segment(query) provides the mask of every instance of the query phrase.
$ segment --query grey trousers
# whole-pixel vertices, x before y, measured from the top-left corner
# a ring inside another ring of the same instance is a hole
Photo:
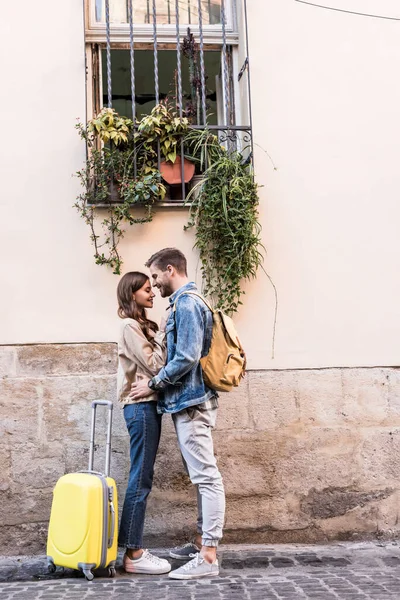
[[[211,400],[199,405],[188,408],[172,415],[180,449],[185,467],[193,484],[197,486],[198,510],[197,530],[202,536],[202,545],[216,547],[222,536],[225,512],[225,493],[221,475],[216,463],[211,432],[215,425],[217,413],[217,404]]]

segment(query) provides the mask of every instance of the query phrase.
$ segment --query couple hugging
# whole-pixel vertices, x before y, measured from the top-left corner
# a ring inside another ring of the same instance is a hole
[[[208,353],[212,334],[212,314],[202,299],[188,292],[197,292],[196,285],[188,280],[186,258],[177,248],[166,248],[153,255],[146,263],[151,276],[138,272],[127,272],[120,280],[117,291],[119,316],[123,319],[118,349],[119,359],[118,392],[130,438],[130,471],[119,531],[119,545],[126,548],[123,562],[125,570],[130,573],[169,573],[169,578],[188,579],[218,575],[217,545],[222,536],[225,507],[224,487],[214,454],[211,432],[215,425],[218,404],[217,393],[204,384],[200,359]],[[173,572],[168,561],[155,556],[143,547],[143,532],[147,498],[151,490],[155,460],[159,444],[162,413],[171,413],[183,461],[191,481],[197,488],[198,517],[197,522],[197,534],[192,543],[171,549],[170,556],[187,562]],[[157,287],[162,297],[169,297],[168,318],[158,325],[147,317],[146,309],[152,308],[154,295],[151,287]]]

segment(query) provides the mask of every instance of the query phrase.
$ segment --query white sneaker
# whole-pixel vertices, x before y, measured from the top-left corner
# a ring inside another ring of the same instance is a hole
[[[215,576],[219,574],[219,567],[217,558],[214,563],[208,563],[201,554],[196,554],[192,560],[181,567],[169,573],[169,577],[173,579],[193,579],[197,578]]]
[[[150,574],[161,574],[168,573],[171,569],[170,563],[166,560],[153,555],[145,548],[141,557],[137,559],[131,559],[125,554],[123,558],[123,567],[127,573]]]

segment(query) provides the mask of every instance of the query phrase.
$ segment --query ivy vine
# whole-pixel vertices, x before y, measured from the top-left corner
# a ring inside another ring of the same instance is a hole
[[[255,278],[258,268],[263,262],[262,245],[260,237],[261,226],[258,220],[258,187],[254,180],[253,174],[243,155],[235,151],[229,152],[205,131],[208,141],[208,153],[202,156],[202,160],[209,164],[205,171],[203,180],[187,199],[191,201],[190,218],[186,228],[195,227],[195,247],[199,250],[205,294],[213,299],[215,306],[229,313],[236,312],[242,303],[241,298],[244,293],[240,283],[245,279]],[[214,161],[210,164],[210,155]],[[203,142],[202,151],[206,147]]]

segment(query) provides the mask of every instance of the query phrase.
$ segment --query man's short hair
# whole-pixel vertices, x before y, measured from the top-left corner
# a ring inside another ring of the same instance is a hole
[[[187,262],[186,258],[182,252],[176,248],[166,248],[157,252],[151,256],[145,264],[146,267],[154,266],[162,271],[165,271],[169,265],[173,266],[179,274],[187,276]]]

